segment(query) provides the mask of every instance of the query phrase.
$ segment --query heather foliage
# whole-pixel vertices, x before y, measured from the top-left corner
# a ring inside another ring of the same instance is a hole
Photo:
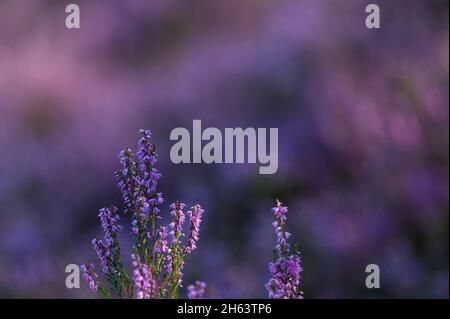
[[[114,174],[121,192],[124,205],[124,214],[131,215],[131,235],[134,240],[133,251],[131,257],[132,275],[128,274],[122,262],[118,233],[122,230],[122,226],[118,224],[120,217],[118,208],[113,206],[100,209],[99,216],[104,235],[104,239],[94,238],[92,243],[100,261],[101,268],[108,281],[108,286],[103,286],[94,270],[94,264],[81,265],[82,276],[92,290],[100,293],[107,298],[115,297],[128,298],[134,297],[142,299],[177,298],[179,289],[183,281],[183,272],[185,257],[196,249],[199,238],[200,225],[204,210],[197,204],[184,214],[185,204],[177,202],[170,205],[172,221],[167,226],[159,225],[161,219],[160,208],[164,201],[162,193],[157,192],[157,185],[161,175],[156,167],[157,157],[156,148],[151,139],[151,132],[147,130],[140,130],[141,137],[138,144],[138,151],[135,155],[132,150],[128,148],[122,151],[119,156],[122,168]],[[203,296],[205,285],[196,284],[197,289],[196,297]],[[185,233],[186,214],[190,221]],[[193,293],[189,288],[189,296]]]

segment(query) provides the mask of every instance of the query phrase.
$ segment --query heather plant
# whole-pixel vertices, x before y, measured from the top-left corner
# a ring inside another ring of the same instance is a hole
[[[99,216],[104,235],[103,239],[97,238],[93,239],[92,243],[100,261],[101,269],[108,281],[108,286],[102,284],[93,264],[89,263],[81,266],[82,277],[94,292],[98,292],[106,298],[118,297],[123,298],[129,298],[134,297],[142,299],[177,298],[183,281],[183,270],[186,256],[196,250],[199,237],[200,225],[204,210],[197,204],[184,214],[186,205],[178,201],[170,205],[170,214],[173,220],[166,226],[160,225],[162,218],[160,208],[164,201],[162,193],[156,191],[161,174],[156,167],[157,157],[156,147],[151,140],[151,132],[147,130],[140,130],[141,137],[138,143],[138,150],[136,154],[129,148],[122,151],[119,156],[122,168],[114,174],[121,192],[124,208],[124,214],[131,215],[131,236],[133,240],[133,244],[131,257],[132,275],[128,274],[122,261],[118,234],[123,228],[119,223],[120,218],[119,209],[113,206],[100,209]],[[188,291],[188,297],[202,298],[206,286],[204,283],[196,282]],[[189,224],[186,232],[184,229],[187,215]]]
[[[188,293],[188,298],[191,299],[202,299],[204,296],[206,287],[206,283],[200,281],[196,281],[195,283],[190,285],[187,287]]]
[[[275,230],[276,238],[276,248],[274,251],[274,260],[269,263],[269,270],[272,277],[266,285],[266,288],[269,294],[269,298],[276,299],[303,299],[303,293],[299,287],[301,279],[302,266],[301,265],[300,253],[295,246],[292,252],[288,240],[291,234],[285,230],[285,226],[287,219],[288,208],[283,206],[281,202],[277,199],[276,207],[272,208],[272,212],[276,219],[272,224]]]

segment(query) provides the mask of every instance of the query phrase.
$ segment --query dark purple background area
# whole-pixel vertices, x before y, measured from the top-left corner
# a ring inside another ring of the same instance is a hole
[[[186,260],[186,285],[198,279],[208,282],[207,297],[240,298],[267,297],[264,285],[270,276],[267,268],[275,241],[270,210],[278,196],[289,208],[289,229],[300,244],[304,263],[303,286],[306,298],[341,297],[448,297],[449,213],[449,50],[448,1],[338,1],[326,0],[294,1],[246,0],[200,1],[173,0],[73,1],[81,6],[81,30],[69,30],[64,27],[66,1],[9,0],[0,2],[0,297],[94,297],[83,281],[81,290],[65,288],[65,265],[97,260],[89,241],[100,233],[97,210],[109,204],[122,205],[112,174],[119,166],[117,155],[126,145],[135,148],[138,128],[152,129],[159,151],[159,167],[164,175],[159,188],[168,200],[162,209],[167,222],[169,202],[179,199],[189,204],[201,203],[206,210],[198,251]],[[256,165],[173,165],[169,157],[171,129],[179,126],[190,128],[194,119],[201,119],[204,127],[279,127],[279,169],[276,175],[260,176]],[[381,8],[381,30],[367,30],[364,25],[366,4],[377,3]],[[366,264],[377,263],[381,269],[381,290],[369,290],[364,286]],[[128,229],[122,232],[126,264],[130,265]]]

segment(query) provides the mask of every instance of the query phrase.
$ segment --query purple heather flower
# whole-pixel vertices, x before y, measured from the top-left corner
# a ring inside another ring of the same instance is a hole
[[[277,206],[272,209],[272,212],[276,218],[276,220],[273,224],[275,231],[277,240],[276,249],[277,255],[275,261],[269,264],[269,270],[272,276],[272,277],[266,285],[266,288],[269,293],[269,298],[280,299],[303,299],[303,294],[299,289],[301,278],[301,274],[302,270],[300,257],[296,254],[290,254],[290,246],[287,241],[291,234],[282,229],[287,219],[286,215],[288,211],[287,207],[283,207],[281,202],[277,199]]]
[[[137,155],[140,160],[140,164],[144,166],[140,170],[146,171],[146,166],[152,167],[156,164],[157,160],[156,156],[155,147],[151,140],[152,138],[152,134],[150,130],[139,129],[139,132],[142,136],[138,142],[139,149]]]
[[[116,172],[115,176],[118,183],[119,188],[122,194],[122,198],[124,202],[125,208],[125,214],[129,212],[133,212],[135,208],[136,204],[136,200],[139,194],[141,181],[137,173],[137,164],[133,159],[134,155],[132,151],[128,148],[125,150],[120,152],[119,156],[122,166],[122,170]]]
[[[98,276],[94,271],[95,266],[92,264],[88,264],[86,265],[84,264],[80,266],[80,269],[82,273],[82,277],[88,284],[91,290],[95,292],[98,290]]]
[[[173,269],[172,266],[172,250],[169,248],[167,251],[168,253],[165,258],[166,263],[165,267],[166,271],[170,277],[171,274]]]
[[[111,253],[109,247],[105,246],[102,241],[97,238],[96,238],[91,241],[96,251],[102,267],[102,271],[106,274],[109,274],[109,268],[108,257],[109,257]]]
[[[166,241],[167,233],[167,228],[162,226],[161,226],[158,233],[158,239],[155,244],[155,253],[159,254],[162,253],[166,253],[168,250],[167,239]]]
[[[123,169],[116,174],[119,186],[121,190],[126,209],[125,211],[133,211],[132,230],[132,235],[137,236],[141,232],[146,233],[149,238],[155,235],[147,231],[147,224],[151,218],[159,218],[160,209],[157,207],[163,203],[163,199],[162,194],[156,192],[157,183],[161,175],[158,170],[154,167],[157,161],[157,157],[155,145],[151,141],[151,132],[147,130],[140,130],[141,138],[138,143],[138,150],[135,157],[130,148],[120,153]]]
[[[288,208],[287,207],[283,207],[281,202],[278,199],[277,201],[277,206],[273,208],[272,207],[272,212],[275,217],[280,220],[284,221],[287,219],[286,214],[288,212]]]
[[[164,201],[163,196],[162,198],[162,193],[153,193],[153,197],[149,198],[148,201],[149,205],[151,205],[152,209],[152,215],[158,218],[162,218],[159,216],[160,210],[157,206],[161,205]]]
[[[143,173],[143,178],[141,182],[141,186],[146,190],[145,194],[149,197],[155,197],[157,183],[162,174],[155,168],[157,160],[156,146],[151,142],[152,134],[150,130],[141,130],[139,131],[142,136],[138,143],[139,149],[136,155],[139,162],[139,168]]]
[[[173,266],[172,262],[174,259],[173,253],[171,249],[169,249],[168,252],[169,252],[167,256],[165,257],[166,259],[166,266],[165,266],[167,274],[170,276],[171,275],[173,270]],[[183,271],[185,263],[184,260],[181,260],[176,273],[178,277],[178,285],[181,286],[182,286],[182,282],[184,277],[184,275]]]
[[[113,237],[116,233],[122,229],[122,226],[117,224],[120,218],[118,213],[118,209],[112,205],[110,208],[102,208],[100,211],[98,216],[100,217],[101,225],[104,231],[105,235],[105,239],[107,246],[113,245]]]
[[[205,283],[200,281],[196,281],[195,284],[190,285],[187,287],[188,293],[188,299],[200,299],[204,298],[205,288],[206,290],[206,285]]]
[[[269,263],[269,270],[272,276],[272,277],[266,285],[266,288],[269,293],[269,298],[276,299],[303,299],[302,293],[298,288],[300,284],[302,270],[300,257],[292,254],[289,258],[281,257],[274,262]]]
[[[133,269],[133,276],[134,282],[136,289],[136,299],[146,299],[155,298],[155,294],[157,289],[156,282],[152,278],[150,270],[148,265],[141,263],[140,258],[137,254],[131,254]]]
[[[200,224],[202,220],[202,215],[204,211],[199,204],[197,204],[192,207],[192,211],[190,211],[187,213],[190,219],[190,231],[188,239],[188,243],[186,247],[186,253],[191,253],[195,250],[197,246],[196,245],[199,238]]]
[[[285,231],[283,227],[287,219],[286,215],[288,211],[288,207],[283,207],[281,202],[277,198],[277,207],[272,208],[272,212],[276,219],[272,224],[274,227],[277,238],[276,248],[279,255],[285,255],[289,253],[290,247],[289,243],[287,241],[291,234]]]
[[[176,202],[178,203],[172,203],[169,208],[173,210],[169,213],[175,218],[174,222],[170,223],[169,226],[171,229],[170,233],[172,237],[172,244],[176,244],[178,239],[177,236],[182,233],[183,227],[183,225],[185,221],[185,215],[183,211],[182,211],[186,205],[183,203]]]
[[[133,212],[132,223],[132,230],[131,234],[137,238],[141,232],[150,238],[155,235],[146,228],[151,218],[159,218],[160,209],[157,207],[163,203],[163,198],[162,193],[157,193],[156,188],[158,181],[161,176],[158,170],[154,167],[157,161],[156,146],[151,142],[152,135],[150,130],[140,130],[139,132],[142,136],[138,143],[138,150],[136,155],[128,148],[121,152],[119,156],[123,168],[116,173],[116,179],[120,188],[125,206],[125,213],[129,212]]]
[[[149,172],[144,171],[144,178],[141,183],[147,190],[147,195],[152,195],[156,190],[157,183],[159,179],[162,175],[156,168],[151,168]],[[140,167],[141,169],[146,167],[147,166],[141,165]]]
[[[169,224],[171,240],[171,245],[166,248],[167,253],[165,257],[165,269],[169,276],[173,275],[174,268],[174,264],[181,256],[181,252],[179,249],[179,238],[182,234],[183,225],[185,221],[185,216],[182,210],[183,210],[186,205],[183,203],[176,202],[171,204],[170,207],[171,211],[170,214],[174,217],[174,221]],[[181,283],[182,277],[182,269],[184,264],[183,260],[176,268],[179,283]],[[166,233],[164,236],[167,237]]]
[[[182,282],[184,277],[184,273],[183,272],[185,263],[184,260],[182,260],[178,269],[178,275],[179,273],[178,282],[179,286],[182,287]]]
[[[141,196],[143,197],[138,197],[137,201],[139,202],[139,215],[140,219],[144,220],[150,217],[150,213],[151,209],[150,205],[145,197]]]

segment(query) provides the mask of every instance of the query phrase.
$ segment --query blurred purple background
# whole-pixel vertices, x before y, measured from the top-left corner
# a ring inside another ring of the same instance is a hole
[[[0,297],[65,298],[94,297],[83,281],[81,290],[65,288],[66,264],[97,261],[89,240],[100,233],[97,210],[105,205],[120,205],[120,196],[112,175],[119,166],[117,155],[126,145],[135,148],[138,128],[152,129],[159,151],[159,166],[164,175],[159,188],[169,202],[179,199],[189,204],[200,202],[206,210],[198,251],[187,259],[185,285],[199,279],[208,282],[207,297],[240,298],[266,297],[267,268],[275,241],[270,210],[277,196],[290,208],[289,229],[299,242],[304,262],[303,285],[306,298],[449,297],[449,42],[448,1],[356,1],[309,0],[303,1],[240,0],[208,1],[163,0],[71,1],[81,6],[81,30],[69,30],[64,27],[66,1],[2,0],[0,4]],[[169,156],[171,129],[181,126],[190,128],[194,119],[201,119],[204,127],[279,127],[279,169],[276,175],[259,175],[255,165],[172,165]],[[366,5],[373,2],[381,6],[381,30],[367,30],[364,25]],[[366,264],[377,263],[381,269],[381,289],[369,290],[364,286]],[[124,246],[130,249],[126,229],[123,233]],[[163,208],[167,218],[168,203]]]

